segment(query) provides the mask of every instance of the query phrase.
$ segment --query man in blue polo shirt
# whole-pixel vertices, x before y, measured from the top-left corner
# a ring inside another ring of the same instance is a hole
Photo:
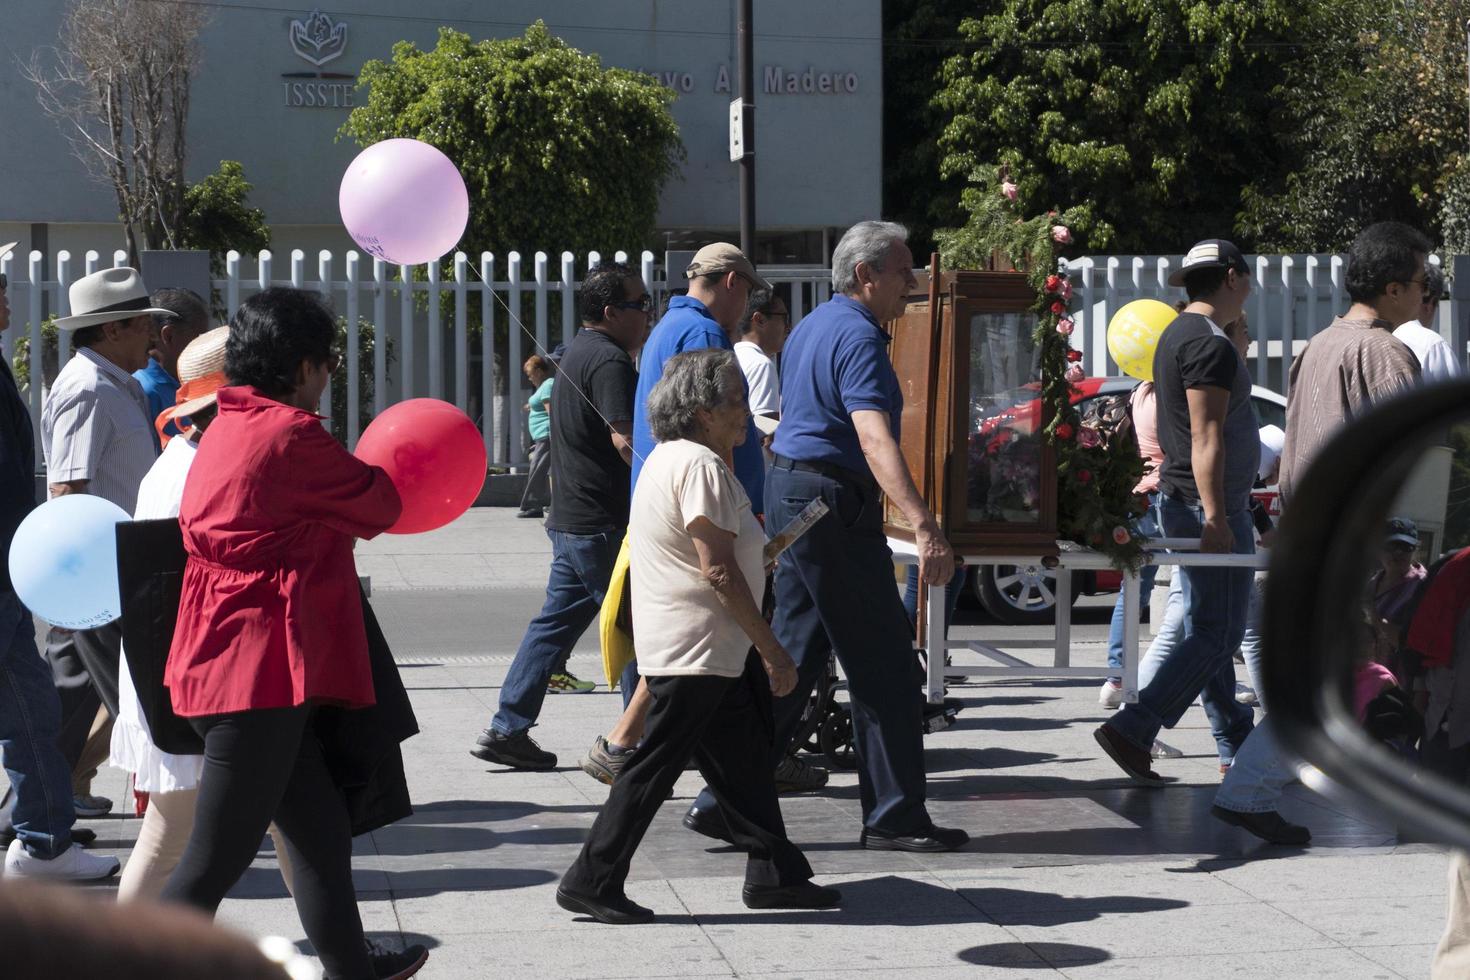
[[[642,463],[656,444],[649,429],[645,407],[654,385],[661,379],[664,362],[676,354],[691,350],[714,348],[733,350],[752,290],[769,293],[771,288],[740,249],[729,243],[713,243],[698,250],[686,272],[690,285],[687,295],[672,297],[666,314],[653,329],[639,359],[639,379],[634,411],[632,483],[636,487]],[[736,474],[751,501],[753,513],[763,514],[764,461],[760,435],[753,422],[749,422],[746,440],[733,451]]]
[[[886,349],[890,338],[880,324],[901,317],[915,283],[906,229],[894,223],[870,221],[853,226],[842,238],[833,254],[833,298],[810,313],[793,332],[783,352],[781,419],[772,447],[774,457],[765,488],[767,527],[780,529],[814,499],[823,499],[830,511],[781,556],[776,574],[774,633],[799,666],[796,689],[774,703],[776,758],[785,752],[812,689],[833,652],[847,675],[859,764],[863,827],[859,843],[870,850],[953,851],[969,839],[963,830],[936,827],[927,813],[922,745],[922,699],[915,679],[912,631],[894,584],[891,555],[882,526],[881,493],[899,507],[915,530],[922,582],[938,586],[953,575],[955,556],[914,485],[897,445],[903,397]],[[729,833],[706,792],[684,818],[687,827],[717,838]]]
[[[656,445],[647,421],[646,405],[668,359],[684,351],[715,348],[733,351],[752,293],[769,293],[771,288],[740,249],[730,243],[714,243],[699,249],[687,269],[688,294],[671,298],[667,312],[650,333],[640,356],[632,432],[631,486],[636,486],[643,462]],[[628,664],[620,679],[625,711],[606,737],[598,735],[580,765],[590,775],[610,785],[641,736],[651,701],[644,686],[640,688],[636,660]],[[752,421],[748,421],[746,440],[734,450],[735,473],[751,501],[753,513],[762,514],[765,463],[760,436]]]
[[[149,299],[152,306],[169,312],[153,314],[154,330],[148,365],[132,374],[142,387],[149,404],[150,423],[154,423],[162,412],[174,406],[180,383],[177,379],[179,357],[185,347],[209,327],[210,313],[201,296],[186,288],[157,289]],[[171,420],[161,432],[169,438],[179,434],[179,430]]]

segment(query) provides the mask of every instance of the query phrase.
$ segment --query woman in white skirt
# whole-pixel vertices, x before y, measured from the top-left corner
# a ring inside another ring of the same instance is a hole
[[[110,764],[134,774],[134,789],[150,796],[140,835],[121,877],[118,893],[119,901],[156,898],[180,860],[192,830],[203,756],[167,754],[154,744],[127,665],[125,648],[119,678],[119,714],[112,732]],[[158,428],[171,419],[188,420],[192,425],[170,440],[140,485],[135,514],[137,521],[178,517],[186,477],[194,459],[198,441],[215,414],[215,391],[226,383],[223,366],[228,327],[221,327],[198,336],[181,354],[178,365],[181,386],[178,403],[159,417]],[[288,890],[291,886],[291,871],[283,844],[273,824],[270,831]]]

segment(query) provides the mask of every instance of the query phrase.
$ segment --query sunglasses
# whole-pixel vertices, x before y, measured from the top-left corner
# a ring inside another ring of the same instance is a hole
[[[325,363],[328,373],[334,373],[340,365],[342,360],[341,354],[332,351],[329,355]]]
[[[635,310],[650,314],[653,308],[653,298],[650,294],[645,294],[638,299],[630,301],[623,301],[610,304],[613,308],[629,310]]]

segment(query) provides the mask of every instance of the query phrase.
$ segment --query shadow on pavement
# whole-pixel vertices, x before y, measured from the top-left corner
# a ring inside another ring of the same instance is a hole
[[[964,950],[958,954],[958,958],[972,965],[1006,968],[1029,968],[1039,965],[1053,965],[1084,966],[1103,962],[1112,958],[1110,953],[1099,948],[1065,943],[1035,943],[1029,944],[1017,942],[981,945]]]

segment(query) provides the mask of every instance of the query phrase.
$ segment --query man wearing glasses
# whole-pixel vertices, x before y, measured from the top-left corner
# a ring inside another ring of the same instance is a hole
[[[1402,323],[1392,334],[1413,351],[1421,366],[1422,378],[1425,382],[1451,379],[1464,374],[1463,356],[1456,358],[1453,349],[1433,327],[1441,300],[1445,297],[1445,275],[1438,266],[1425,265],[1425,290],[1416,319]]]
[[[583,325],[563,354],[551,401],[551,515],[546,524],[553,554],[543,609],[529,625],[502,686],[498,711],[471,751],[475,757],[523,771],[555,769],[557,756],[540,748],[527,733],[538,718],[552,673],[563,670],[573,647],[600,612],[628,523],[636,372],[632,359],[648,336],[652,299],[639,273],[624,263],[604,262],[588,274],[578,297]]]
[[[698,250],[687,268],[688,293],[671,299],[667,311],[648,337],[639,360],[638,386],[633,409],[631,486],[636,486],[643,462],[656,444],[647,421],[646,404],[667,360],[680,352],[712,348],[732,350],[740,334],[740,326],[753,295],[770,294],[771,285],[759,276],[749,258],[732,243],[713,243]],[[606,737],[598,735],[580,765],[595,778],[610,783],[640,738],[651,701],[645,687],[640,687],[636,661],[630,662],[619,681],[624,694],[625,713]],[[760,435],[753,422],[748,419],[746,439],[733,450],[735,474],[749,498],[754,514],[762,515],[765,468]]]
[[[1378,222],[1361,231],[1349,250],[1344,285],[1353,305],[1313,338],[1291,365],[1285,443],[1279,480],[1283,504],[1290,504],[1292,487],[1329,437],[1341,426],[1379,402],[1407,390],[1421,378],[1420,365],[1412,350],[1394,337],[1394,328],[1418,317],[1426,290],[1426,259],[1432,246],[1423,233],[1398,222]]]
[[[734,350],[748,386],[750,411],[755,415],[776,422],[780,415],[780,384],[773,359],[782,351],[790,326],[788,309],[780,297],[772,293],[752,297],[752,302],[741,325],[741,339],[734,344]],[[757,427],[766,432],[766,427],[757,419]]]

